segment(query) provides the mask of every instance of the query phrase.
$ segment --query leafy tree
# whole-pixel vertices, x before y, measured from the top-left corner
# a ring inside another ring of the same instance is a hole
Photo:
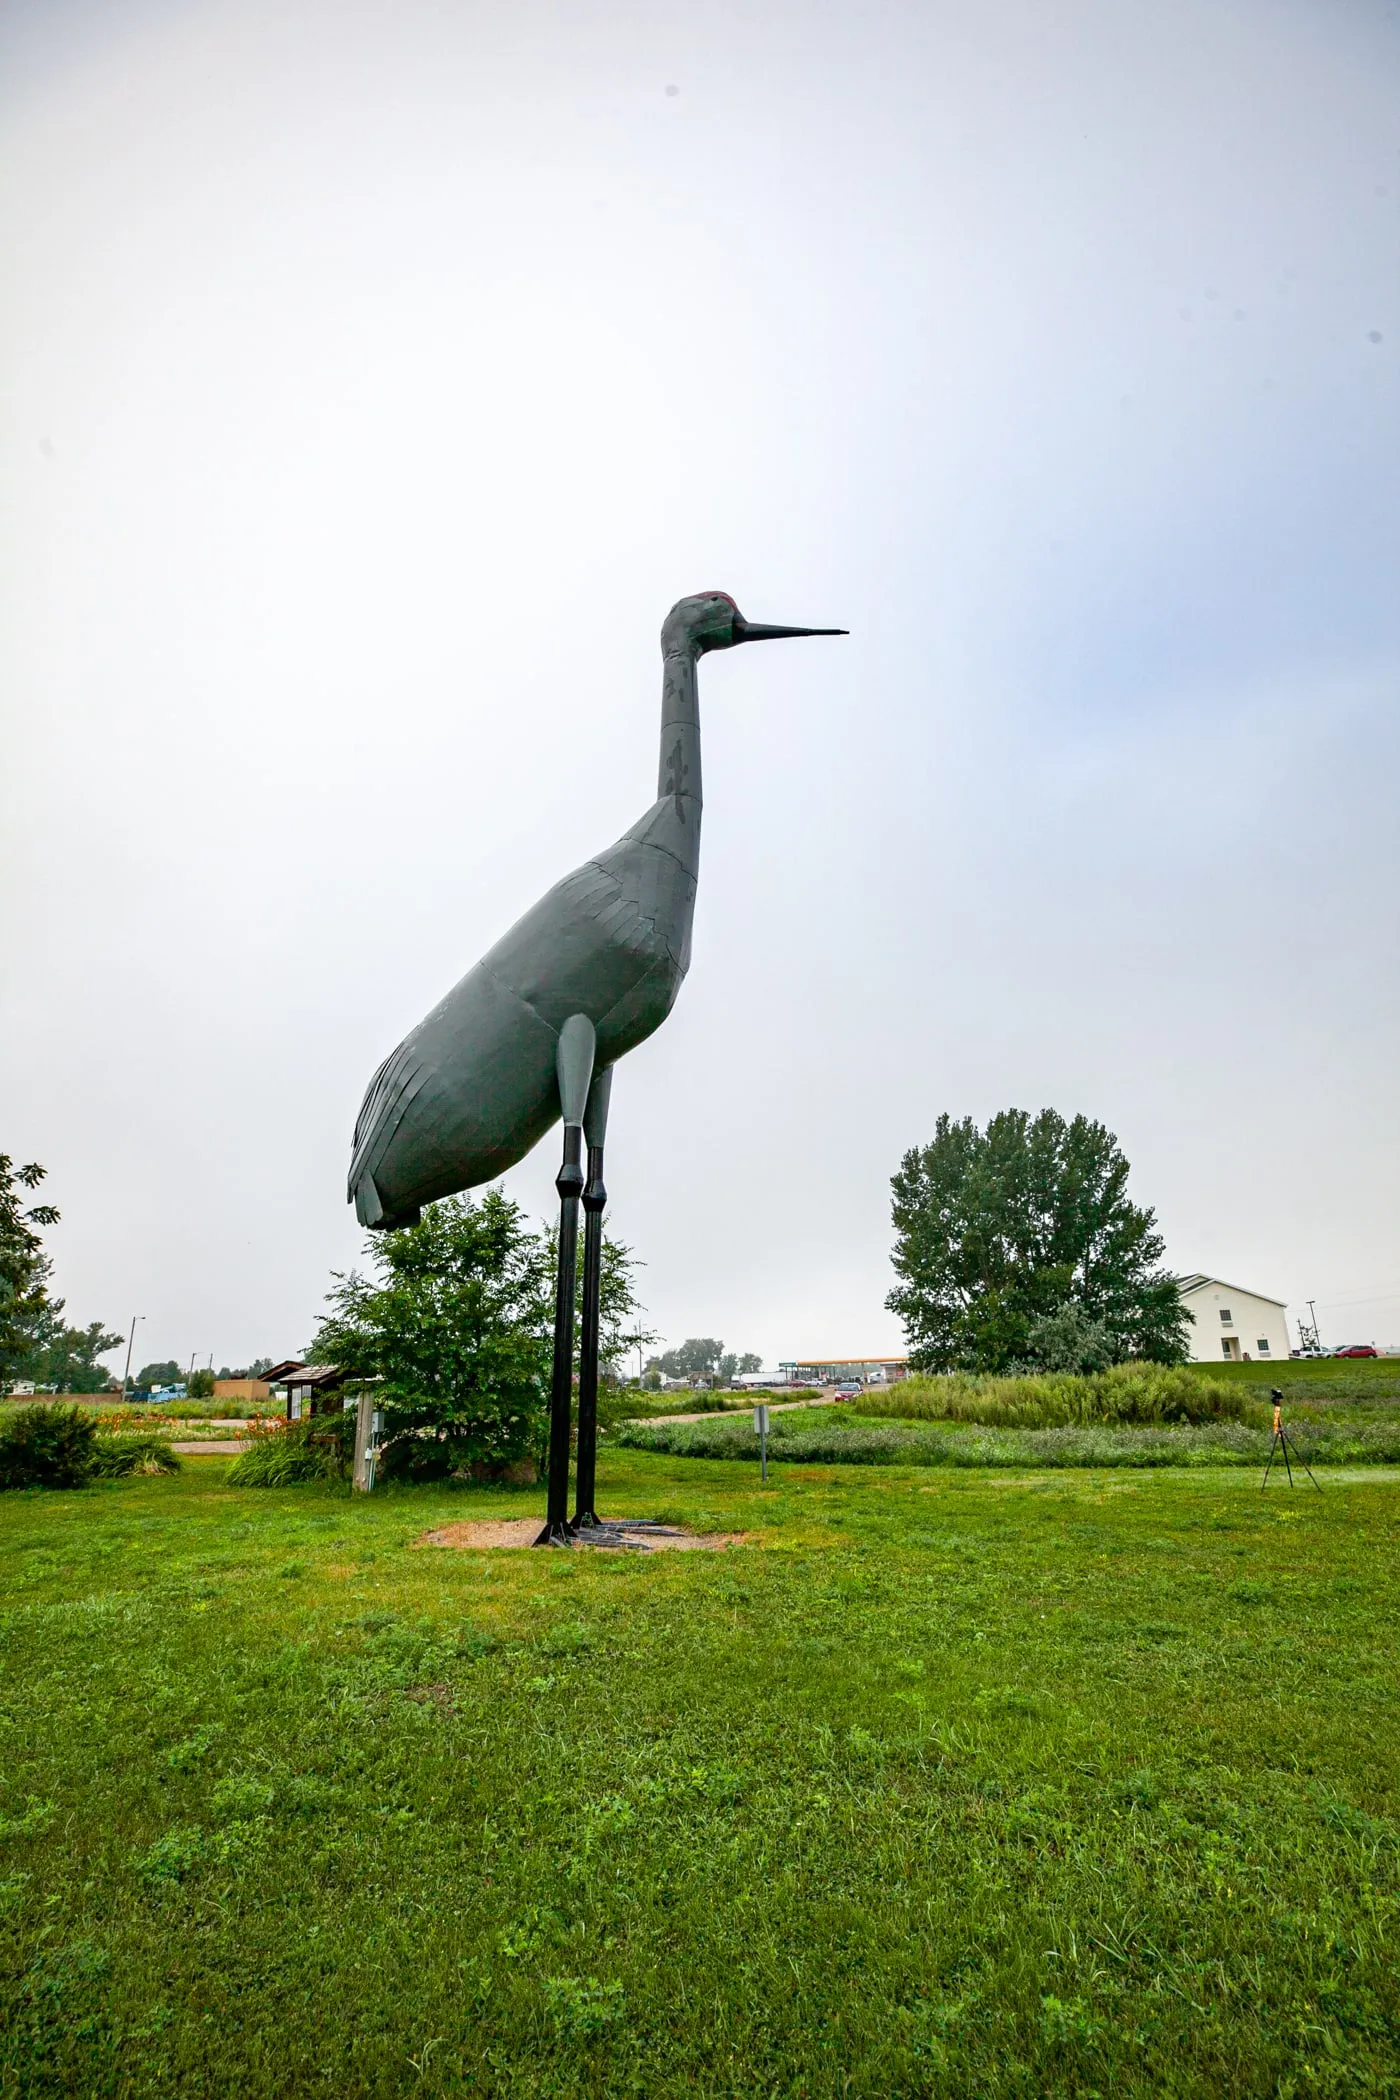
[[[1164,1249],[1152,1209],[1135,1206],[1125,1194],[1129,1165],[1111,1131],[1080,1115],[1069,1122],[1048,1108],[1033,1118],[1021,1110],[1003,1111],[981,1132],[970,1118],[958,1123],[940,1115],[931,1144],[907,1152],[892,1182],[898,1283],[885,1301],[904,1323],[914,1370],[997,1370],[1019,1363],[1051,1368],[1050,1357],[1078,1350],[1081,1358],[1107,1348],[1113,1360],[1185,1361],[1188,1321],[1174,1279],[1159,1266]],[[1061,1316],[1072,1307],[1079,1323],[1072,1334]]]
[[[546,1418],[552,1330],[552,1282],[547,1250],[516,1204],[493,1188],[477,1204],[467,1194],[429,1204],[416,1225],[367,1237],[365,1252],[375,1275],[338,1274],[328,1300],[331,1309],[310,1346],[311,1360],[339,1365],[356,1378],[381,1380],[376,1397],[386,1414],[385,1469],[442,1475],[464,1465],[495,1467],[540,1453]]]
[[[10,1155],[0,1154],[0,1383],[12,1382],[28,1359],[54,1337],[64,1304],[50,1299],[47,1286],[53,1268],[36,1230],[58,1222],[60,1213],[48,1203],[25,1206],[21,1191],[34,1191],[47,1174],[36,1162],[16,1167]]]
[[[187,1380],[187,1393],[189,1398],[210,1399],[214,1397],[215,1376],[211,1369],[205,1368],[194,1370]]]
[[[638,1324],[642,1309],[635,1292],[634,1271],[641,1265],[628,1247],[614,1238],[604,1227],[599,1296],[599,1371],[601,1383],[618,1383],[626,1355],[655,1341],[656,1334]],[[557,1273],[558,1235],[557,1222],[546,1228],[545,1239],[551,1273]],[[577,1257],[577,1305],[582,1303],[583,1245],[580,1233]],[[577,1376],[581,1335],[581,1320],[576,1324],[574,1365]]]
[[[736,1375],[761,1369],[761,1359],[751,1353],[742,1355],[726,1351],[723,1341],[712,1337],[691,1337],[677,1347],[649,1360],[647,1371],[671,1379],[705,1379],[728,1386]]]
[[[492,1188],[478,1202],[464,1195],[426,1205],[419,1224],[366,1238],[366,1254],[374,1275],[338,1275],[328,1301],[331,1309],[309,1348],[313,1360],[341,1365],[355,1379],[377,1379],[376,1400],[385,1411],[385,1470],[438,1477],[465,1468],[498,1471],[523,1457],[542,1462],[547,1446],[556,1262],[554,1235],[532,1231],[520,1207]],[[601,1285],[600,1352],[607,1361],[627,1348],[638,1308],[631,1284],[633,1257],[605,1233]]]
[[[140,1371],[135,1381],[137,1386],[147,1388],[168,1386],[183,1382],[184,1374],[181,1365],[173,1359],[146,1364]]]
[[[117,1383],[116,1374],[102,1365],[97,1358],[122,1346],[126,1337],[106,1330],[102,1322],[96,1320],[83,1329],[58,1323],[43,1346],[28,1356],[21,1374],[38,1385],[62,1392],[85,1394],[106,1390]]]
[[[1105,1321],[1091,1319],[1072,1299],[1054,1312],[1039,1316],[1029,1324],[1024,1360],[1009,1367],[1014,1370],[1036,1373],[1064,1372],[1085,1375],[1101,1373],[1116,1361],[1114,1337]]]
[[[654,1368],[664,1377],[670,1379],[690,1379],[715,1376],[724,1347],[723,1341],[710,1337],[691,1337],[676,1347],[665,1351],[650,1360],[648,1368]]]

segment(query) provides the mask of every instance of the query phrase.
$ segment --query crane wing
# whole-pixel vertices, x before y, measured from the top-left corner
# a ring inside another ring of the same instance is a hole
[[[374,1172],[407,1109],[431,1072],[416,1054],[412,1037],[400,1044],[377,1070],[367,1091],[356,1121],[347,1193],[350,1200],[355,1200],[363,1223],[376,1222],[365,1215],[366,1208],[378,1208],[377,1192],[372,1206],[361,1197],[361,1186],[367,1177],[372,1189]]]

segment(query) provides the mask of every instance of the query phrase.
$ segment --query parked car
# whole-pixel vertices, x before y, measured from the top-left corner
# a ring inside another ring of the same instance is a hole
[[[855,1397],[862,1393],[864,1385],[858,1380],[844,1380],[837,1384],[835,1391],[836,1399]]]
[[[1378,1350],[1372,1345],[1349,1345],[1335,1349],[1332,1353],[1335,1357],[1358,1358],[1374,1358],[1378,1356]]]

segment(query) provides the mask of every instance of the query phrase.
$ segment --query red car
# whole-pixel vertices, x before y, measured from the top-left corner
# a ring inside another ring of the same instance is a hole
[[[1376,1358],[1379,1352],[1373,1345],[1351,1345],[1334,1350],[1332,1354],[1337,1357],[1358,1358]]]

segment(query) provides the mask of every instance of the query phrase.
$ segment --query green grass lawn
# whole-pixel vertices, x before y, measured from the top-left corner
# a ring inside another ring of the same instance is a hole
[[[19,2094],[1255,2095],[1400,2092],[1397,1602],[1400,1479],[1373,1468],[1289,1493],[1237,1472],[1052,1473],[782,1467],[762,1492],[755,1466],[610,1450],[601,1466],[604,1506],[752,1534],[753,1545],[723,1553],[635,1557],[413,1550],[424,1529],[450,1519],[537,1509],[539,1492],[405,1490],[358,1502],[331,1488],[231,1491],[222,1459],[192,1461],[180,1477],[2,1497],[0,2093]]]

